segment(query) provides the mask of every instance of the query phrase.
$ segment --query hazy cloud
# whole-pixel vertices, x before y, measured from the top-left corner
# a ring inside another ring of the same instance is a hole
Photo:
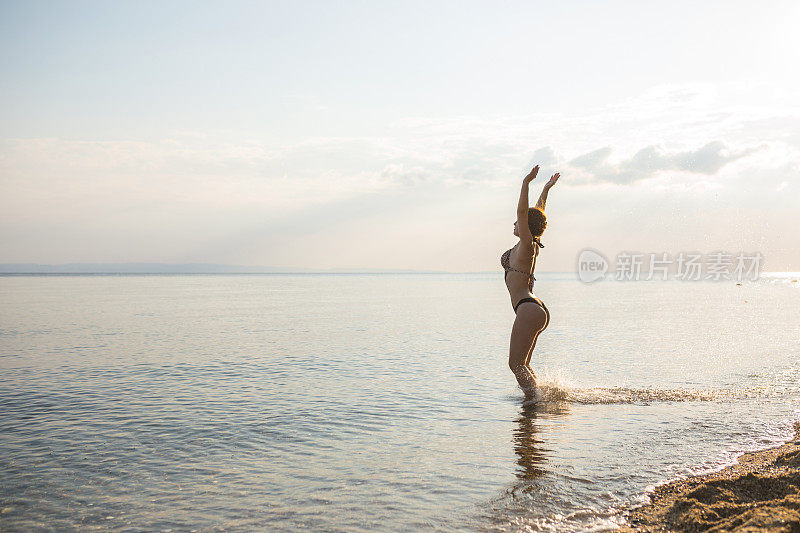
[[[585,168],[592,170],[606,164],[606,161],[612,152],[613,151],[611,147],[604,147],[579,156],[571,160],[569,164],[576,167]]]
[[[775,221],[794,220],[798,198],[800,174],[800,112],[767,108],[742,110],[714,104],[714,94],[701,88],[657,92],[635,101],[578,115],[541,114],[524,116],[402,120],[388,126],[375,136],[304,137],[291,142],[212,131],[174,133],[165,138],[133,141],[123,139],[94,141],[53,138],[0,138],[0,232],[6,261],[108,259],[186,260],[327,266],[331,258],[356,264],[364,257],[378,257],[377,263],[444,268],[453,258],[419,253],[433,261],[424,265],[386,245],[386,233],[408,242],[397,250],[440,250],[453,244],[453,235],[468,235],[469,245],[455,252],[464,254],[458,269],[490,268],[489,253],[515,205],[520,179],[536,163],[543,178],[558,170],[563,175],[554,202],[564,227],[552,226],[551,235],[578,245],[591,238],[602,239],[628,224],[630,218],[592,211],[603,201],[628,202],[630,210],[646,204],[653,218],[678,209],[691,219],[683,192],[690,190],[699,210],[712,203],[717,210],[743,206],[776,211]],[[315,260],[297,242],[313,242],[320,249]],[[635,187],[643,180],[657,177],[653,187]],[[616,186],[631,187],[621,201]],[[687,229],[687,240],[707,234]],[[580,226],[587,230],[569,234],[565,229]],[[385,219],[385,206],[391,206],[392,216]]]
[[[639,150],[631,158],[611,163],[609,159],[613,151],[611,147],[606,147],[586,153],[569,161],[570,166],[588,171],[598,181],[626,184],[649,178],[658,172],[672,170],[708,175],[715,175],[724,165],[753,153],[758,148],[752,148],[736,151],[730,150],[723,141],[712,141],[695,150],[670,152],[657,145],[648,146]]]
[[[537,164],[543,166],[552,166],[558,163],[559,159],[552,147],[546,146],[535,151],[528,166],[532,166]]]

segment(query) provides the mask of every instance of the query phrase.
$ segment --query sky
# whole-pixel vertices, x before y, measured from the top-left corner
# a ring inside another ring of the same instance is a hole
[[[312,268],[432,269],[459,272],[499,270],[499,255],[517,241],[512,232],[521,180],[535,163],[542,169],[531,187],[531,205],[552,172],[562,176],[547,200],[548,227],[536,271],[571,271],[584,247],[605,253],[762,252],[766,271],[800,271],[800,31],[800,2],[660,2],[288,1],[284,2],[0,1],[0,263],[130,262],[207,263]]]

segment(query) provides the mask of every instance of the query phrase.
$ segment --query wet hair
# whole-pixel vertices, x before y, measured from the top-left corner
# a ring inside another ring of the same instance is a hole
[[[537,208],[529,208],[528,213],[528,226],[533,237],[540,237],[543,233],[547,224],[545,212]]]

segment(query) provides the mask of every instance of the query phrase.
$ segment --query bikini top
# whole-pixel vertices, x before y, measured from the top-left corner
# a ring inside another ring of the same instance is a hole
[[[528,287],[529,291],[532,291],[535,278],[531,272],[527,272],[516,269],[510,266],[510,254],[513,249],[513,246],[512,248],[503,253],[501,257],[501,265],[505,271],[505,276],[507,276],[508,271],[513,271],[525,274],[529,276],[529,280]],[[544,246],[540,241],[538,237],[536,237],[532,240],[540,247],[543,248]],[[537,254],[535,252],[534,257],[534,265],[535,263],[535,259]]]

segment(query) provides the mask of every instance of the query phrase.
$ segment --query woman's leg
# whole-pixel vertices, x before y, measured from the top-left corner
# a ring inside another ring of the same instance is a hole
[[[518,308],[511,335],[509,358],[509,366],[526,396],[533,396],[536,384],[534,375],[526,365],[526,360],[529,350],[537,335],[543,328],[547,320],[547,315],[541,307],[532,303],[523,303]]]
[[[532,372],[533,372],[530,366],[530,361],[532,357],[532,354],[539,336],[549,324],[550,319],[550,315],[549,311],[542,301],[537,299],[537,303],[539,303],[545,312],[546,316],[546,320],[543,326],[539,331],[535,333],[534,337],[527,354],[525,361],[525,366]]]

